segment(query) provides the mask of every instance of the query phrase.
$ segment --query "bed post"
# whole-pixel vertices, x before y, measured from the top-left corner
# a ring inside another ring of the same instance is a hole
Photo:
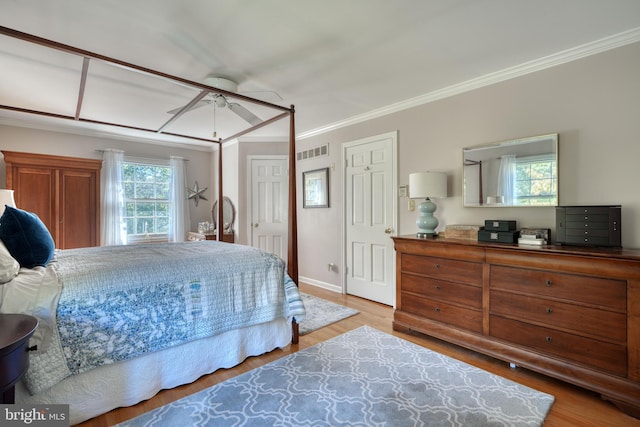
[[[288,159],[289,173],[288,204],[288,255],[287,272],[293,281],[298,285],[298,257],[297,234],[297,218],[296,185],[297,178],[296,169],[295,125],[295,110],[294,105],[291,105],[290,112],[289,147]],[[292,336],[292,343],[296,345],[299,341],[299,330],[297,322],[294,317],[292,324],[293,333]]]
[[[216,238],[219,242],[223,242],[224,231],[223,200],[223,172],[222,149],[222,141],[218,139],[218,207],[217,218],[215,218],[216,224]]]

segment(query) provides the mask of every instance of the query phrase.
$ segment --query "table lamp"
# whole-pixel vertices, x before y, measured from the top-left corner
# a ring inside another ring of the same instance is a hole
[[[438,172],[420,172],[418,173],[411,173],[409,179],[409,197],[413,199],[416,198],[425,199],[418,207],[420,214],[416,222],[418,229],[417,237],[421,238],[432,237],[436,235],[435,229],[438,227],[438,220],[433,215],[437,207],[431,200],[431,198],[446,198],[447,194],[447,177],[446,173]]]
[[[4,189],[0,189],[0,216],[3,214],[5,209],[5,205],[11,206],[12,207],[16,207],[14,197],[14,190]]]

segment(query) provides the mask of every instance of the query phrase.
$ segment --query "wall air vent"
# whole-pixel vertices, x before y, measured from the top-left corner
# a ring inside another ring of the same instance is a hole
[[[319,157],[329,156],[329,144],[324,145],[308,149],[303,151],[297,152],[297,161]]]

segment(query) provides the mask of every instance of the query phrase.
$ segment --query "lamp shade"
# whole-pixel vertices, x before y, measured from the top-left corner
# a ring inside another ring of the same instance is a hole
[[[14,190],[4,189],[0,189],[0,216],[3,214],[5,209],[5,205],[11,206],[12,207],[16,207],[14,197]]]
[[[409,198],[447,198],[447,177],[446,173],[438,172],[419,172],[417,173],[411,173],[409,177]]]

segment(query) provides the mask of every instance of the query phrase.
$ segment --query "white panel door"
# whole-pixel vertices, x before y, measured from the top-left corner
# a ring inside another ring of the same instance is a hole
[[[395,304],[395,257],[392,236],[396,224],[395,159],[395,132],[346,144],[344,149],[345,163],[345,208],[346,284],[347,293],[390,305]]]
[[[251,214],[250,223],[251,227],[250,244],[275,254],[287,262],[287,237],[288,229],[287,225],[288,189],[288,159],[282,156],[275,158],[254,158],[250,160],[251,164]]]

